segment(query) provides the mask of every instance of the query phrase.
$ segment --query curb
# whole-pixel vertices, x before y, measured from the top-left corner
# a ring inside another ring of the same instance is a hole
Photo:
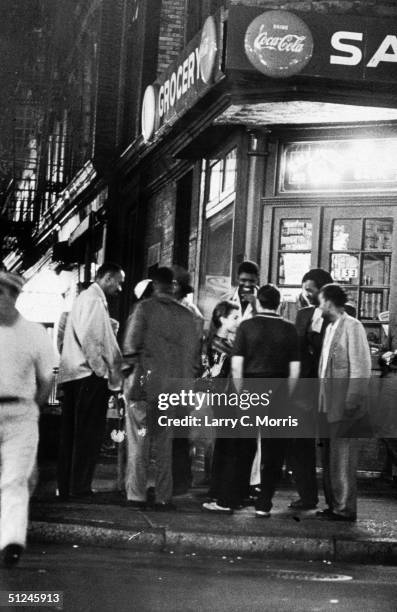
[[[150,527],[139,531],[101,527],[71,523],[52,523],[33,520],[29,529],[29,540],[39,543],[56,543],[127,549],[136,551],[143,550],[151,552],[199,552],[209,554],[231,554],[263,558],[307,560],[324,560],[336,562],[350,562],[366,564],[380,564],[397,565],[397,541],[383,539],[357,540],[338,538],[295,538],[288,536],[272,536],[228,535],[181,531]]]
[[[29,541],[40,543],[57,543],[79,545],[79,544],[88,545],[99,547],[110,547],[135,550],[143,550],[157,552],[164,550],[165,546],[165,536],[164,529],[158,529],[152,528],[140,531],[109,528],[69,523],[52,523],[37,521],[32,521],[29,527],[28,535]]]

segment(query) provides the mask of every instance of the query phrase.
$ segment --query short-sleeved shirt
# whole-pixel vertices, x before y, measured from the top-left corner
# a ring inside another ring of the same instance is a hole
[[[289,363],[295,361],[299,361],[298,335],[294,325],[275,314],[260,314],[256,315],[251,319],[242,322],[238,328],[234,345],[233,356],[244,356],[244,376],[251,376],[267,378],[285,378],[289,376]]]
[[[14,397],[22,400],[33,401],[36,395],[38,383],[47,382],[52,379],[53,369],[57,364],[57,359],[50,339],[48,334],[42,325],[28,321],[20,315],[12,325],[0,325],[0,397]]]

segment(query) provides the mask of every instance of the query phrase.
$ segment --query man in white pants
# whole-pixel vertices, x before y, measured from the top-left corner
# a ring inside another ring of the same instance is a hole
[[[50,393],[53,379],[53,368],[57,363],[50,339],[42,326],[26,321],[16,309],[15,304],[23,285],[22,277],[0,270],[0,461],[1,465],[0,480],[0,547],[3,551],[3,562],[6,567],[11,567],[17,563],[26,543],[29,497],[29,483],[35,464],[38,441],[38,406],[46,401]]]

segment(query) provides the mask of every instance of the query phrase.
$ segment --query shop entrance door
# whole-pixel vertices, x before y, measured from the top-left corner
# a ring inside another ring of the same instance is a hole
[[[374,205],[350,206],[347,203],[345,207],[324,208],[321,255],[321,267],[330,270],[333,279],[344,286],[349,296],[349,301],[356,309],[357,315],[366,328],[368,339],[375,354],[375,349],[381,345],[384,340],[391,307],[391,278],[395,278],[395,255],[397,251],[397,224],[395,207]]]
[[[274,209],[273,222],[273,245],[270,270],[271,282],[275,283],[281,290],[284,307],[283,315],[289,319],[294,320],[297,304],[301,290],[301,281],[303,274],[312,268],[316,267],[319,258],[320,212],[318,208],[297,206]]]
[[[345,287],[351,304],[355,306],[357,315],[365,326],[370,343],[374,354],[385,338],[390,310],[396,311],[396,296],[391,295],[391,278],[396,278],[397,230],[396,206],[381,205],[379,201],[370,206],[366,203],[346,201],[345,205],[289,206],[278,206],[273,208],[273,221],[270,278],[282,291],[284,306],[283,315],[294,321],[299,302],[302,276],[311,268],[321,267],[330,271],[334,280]]]

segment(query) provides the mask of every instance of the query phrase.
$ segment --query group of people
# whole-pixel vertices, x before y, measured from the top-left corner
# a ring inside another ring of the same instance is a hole
[[[107,402],[110,393],[121,394],[126,398],[127,455],[125,481],[126,500],[132,508],[141,509],[148,505],[150,457],[155,457],[154,484],[155,498],[151,500],[157,510],[173,510],[173,491],[187,489],[190,483],[191,442],[188,437],[174,438],[173,427],[158,425],[158,394],[173,390],[173,380],[198,380],[203,374],[203,360],[207,365],[206,376],[239,393],[249,379],[285,380],[285,404],[301,396],[300,419],[319,423],[320,439],[327,507],[322,515],[333,520],[356,520],[356,491],[357,441],[346,433],[347,423],[360,418],[365,410],[366,394],[365,381],[369,381],[371,366],[370,352],[364,328],[358,320],[343,288],[333,282],[329,273],[321,269],[311,270],[302,279],[302,307],[298,311],[295,324],[280,317],[281,294],[274,285],[259,286],[259,270],[255,263],[247,261],[239,265],[237,289],[220,301],[213,311],[209,333],[203,343],[203,316],[188,297],[192,290],[188,272],[178,267],[157,269],[150,280],[141,281],[135,289],[138,300],[127,322],[121,349],[118,344],[105,297],[121,291],[124,274],[119,266],[105,264],[99,268],[95,283],[77,298],[67,321],[64,337],[59,376],[64,391],[62,425],[58,467],[59,496],[64,499],[92,496],[91,484],[105,429]],[[259,485],[255,501],[256,516],[269,516],[274,493],[285,461],[292,467],[299,498],[290,504],[294,510],[315,509],[318,502],[316,471],[316,438],[312,437],[290,438],[262,436],[258,430],[258,437],[236,438],[218,436],[213,447],[209,499],[203,505],[203,510],[230,513],[250,502],[250,484]],[[305,386],[298,381],[318,379],[315,399],[310,385],[309,397],[305,397]],[[167,416],[177,415],[179,407],[169,409]]]
[[[270,284],[257,289],[254,311],[252,300],[245,297],[252,294],[241,284],[239,290],[243,315],[251,306],[251,313],[238,326],[234,341],[224,352],[223,368],[229,367],[237,392],[251,378],[281,380],[285,378],[283,402],[294,406],[294,412],[307,426],[302,429],[307,433],[298,439],[263,435],[260,446],[261,458],[259,462],[261,466],[260,490],[255,503],[257,517],[269,517],[272,506],[272,499],[285,461],[292,469],[299,498],[291,502],[290,507],[295,510],[315,510],[318,502],[316,470],[316,446],[315,429],[319,431],[323,470],[324,491],[327,507],[317,515],[332,520],[355,521],[357,516],[356,472],[358,456],[357,438],[349,427],[363,419],[366,413],[367,387],[371,370],[370,350],[364,328],[358,320],[343,288],[333,282],[329,273],[321,269],[315,269],[305,274],[302,280],[302,300],[307,301],[298,312],[295,325],[279,316],[281,292]],[[229,512],[245,503],[242,496],[236,497],[236,491],[241,490],[241,482],[248,483],[249,469],[257,450],[254,439],[249,438],[237,441],[220,439],[216,440],[213,482],[220,482],[228,478],[231,483],[225,495],[224,490],[202,506],[208,511]],[[233,303],[223,302],[214,310],[213,323],[217,328],[218,310],[222,308],[226,316],[219,327],[222,337],[225,332],[224,324],[233,311]],[[216,334],[211,350],[220,351],[220,341]],[[238,467],[230,477],[230,465],[234,462]],[[247,468],[241,481],[241,469],[245,462]]]
[[[298,393],[300,380],[318,379],[318,395],[302,408],[302,418],[326,423],[328,433],[321,441],[326,507],[321,516],[334,520],[355,520],[357,515],[356,471],[357,461],[357,441],[346,434],[346,424],[363,413],[371,365],[370,352],[364,328],[347,302],[346,292],[322,269],[312,270],[303,276],[301,304],[295,324],[280,317],[280,291],[270,284],[259,287],[258,265],[247,261],[239,265],[237,289],[222,299],[213,311],[209,333],[203,343],[204,318],[190,298],[193,290],[188,272],[181,267],[161,267],[134,288],[137,301],[127,322],[121,347],[117,340],[117,324],[109,315],[108,298],[121,292],[125,276],[120,266],[108,262],[99,267],[94,283],[77,297],[64,325],[58,382],[63,390],[61,430],[57,474],[59,499],[80,499],[93,496],[92,482],[105,432],[109,396],[125,397],[127,446],[125,489],[128,505],[139,510],[147,506],[151,457],[155,457],[154,496],[150,501],[157,510],[173,510],[173,491],[190,485],[191,439],[174,437],[172,427],[158,426],[158,394],[173,390],[173,380],[197,380],[204,375],[238,393],[249,379],[277,379],[285,382],[287,404]],[[6,565],[16,564],[25,545],[30,479],[34,470],[38,436],[37,407],[46,401],[50,392],[56,359],[49,337],[41,326],[25,321],[14,305],[24,282],[16,275],[0,270],[0,341],[8,350],[0,352],[0,399],[1,507],[0,542]],[[209,494],[203,510],[230,513],[250,502],[250,484],[259,485],[255,502],[256,517],[270,517],[273,496],[285,461],[292,467],[299,498],[290,504],[296,510],[316,509],[318,501],[316,470],[316,441],[314,437],[294,439],[262,437],[259,429],[256,438],[217,436],[213,449]]]

